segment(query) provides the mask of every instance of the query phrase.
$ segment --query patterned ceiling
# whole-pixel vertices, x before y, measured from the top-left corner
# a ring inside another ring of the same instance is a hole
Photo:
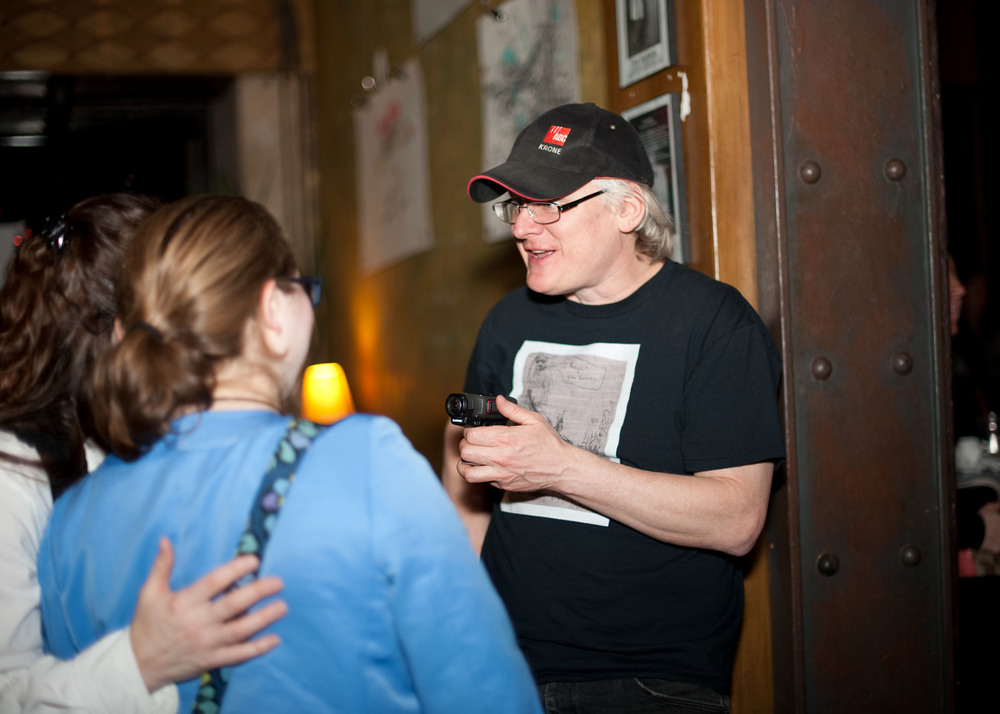
[[[3,0],[0,4],[0,71],[42,71],[55,74],[124,73],[221,74],[277,70],[281,61],[274,0]]]

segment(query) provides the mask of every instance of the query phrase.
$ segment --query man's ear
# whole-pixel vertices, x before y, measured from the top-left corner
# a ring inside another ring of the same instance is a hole
[[[634,191],[630,191],[622,198],[620,208],[618,214],[618,228],[621,233],[626,234],[633,233],[645,217],[646,207],[639,188],[635,187]]]
[[[123,339],[125,332],[123,325],[120,319],[117,316],[114,320],[112,332],[112,344],[117,344]]]

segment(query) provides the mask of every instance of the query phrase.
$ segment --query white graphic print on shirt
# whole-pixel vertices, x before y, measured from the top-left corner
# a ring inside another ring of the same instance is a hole
[[[512,393],[520,406],[542,413],[567,442],[617,462],[617,449],[632,386],[640,344],[593,343],[588,345],[567,345],[536,341],[524,341],[515,357]],[[507,492],[500,507],[506,512],[607,526],[610,519],[560,496],[549,494],[515,494]]]

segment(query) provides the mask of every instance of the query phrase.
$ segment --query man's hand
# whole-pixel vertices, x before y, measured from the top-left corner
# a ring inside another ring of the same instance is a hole
[[[457,468],[462,477],[470,483],[490,483],[504,490],[518,492],[531,492],[556,488],[559,478],[579,450],[565,442],[542,415],[511,402],[502,396],[497,396],[497,409],[513,424],[508,426],[488,426],[465,429],[463,438],[459,445],[460,461]]]

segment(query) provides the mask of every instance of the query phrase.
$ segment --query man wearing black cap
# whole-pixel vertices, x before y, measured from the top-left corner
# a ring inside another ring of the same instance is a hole
[[[619,116],[590,104],[573,104],[547,111],[518,136],[507,162],[470,180],[467,193],[477,202],[494,201],[495,215],[509,224],[527,269],[526,284],[501,300],[484,320],[467,372],[465,391],[516,396],[518,405],[498,397],[498,407],[511,424],[463,430],[448,426],[443,479],[506,605],[549,712],[727,711],[732,664],[743,608],[742,575],[733,558],[751,550],[764,523],[774,463],[785,456],[777,410],[780,355],[757,315],[735,289],[669,260],[674,227],[650,189],[654,176],[644,148],[634,128]]]

